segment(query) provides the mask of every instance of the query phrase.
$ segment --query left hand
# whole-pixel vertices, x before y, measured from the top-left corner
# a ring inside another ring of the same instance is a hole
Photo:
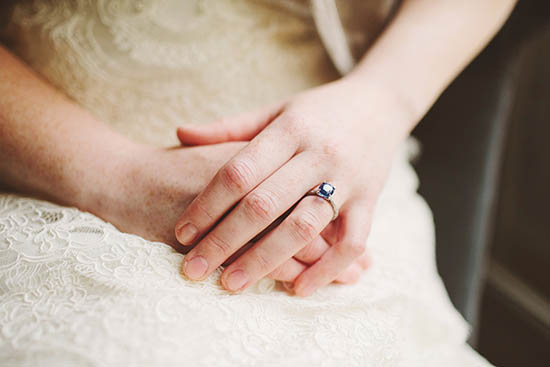
[[[359,258],[363,257],[376,201],[388,174],[395,150],[408,133],[406,109],[381,88],[363,86],[351,79],[345,78],[301,93],[286,101],[248,114],[218,121],[206,126],[187,126],[178,128],[178,136],[183,145],[212,144],[229,141],[250,140],[248,144],[222,167],[208,185],[181,215],[176,226],[176,238],[184,245],[198,244],[186,255],[182,272],[191,279],[202,280],[297,202],[296,206],[282,222],[242,254],[224,270],[220,281],[229,291],[240,291],[267,275],[303,266],[293,285],[296,295],[306,296],[337,278]],[[328,182],[336,188],[333,198],[341,210],[338,218],[331,222],[332,208],[323,198],[303,195],[322,182]],[[298,259],[308,257],[308,253],[315,253],[308,269]]]

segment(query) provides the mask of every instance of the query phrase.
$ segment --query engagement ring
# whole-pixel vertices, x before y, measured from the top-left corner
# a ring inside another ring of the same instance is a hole
[[[334,201],[332,197],[335,191],[335,187],[329,183],[323,182],[316,188],[307,193],[306,196],[314,195],[322,198],[330,204],[333,211],[333,215],[331,221],[335,220],[338,215],[338,208]]]

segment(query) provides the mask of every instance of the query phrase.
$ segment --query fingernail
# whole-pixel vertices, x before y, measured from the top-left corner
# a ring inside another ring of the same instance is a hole
[[[201,256],[196,256],[191,259],[187,261],[184,261],[183,270],[185,275],[189,278],[193,280],[198,280],[204,276],[208,268],[208,264],[206,260]]]
[[[186,223],[186,224],[182,226],[178,229],[177,234],[178,241],[184,245],[191,245],[198,231],[197,227],[191,223]]]
[[[247,276],[246,272],[245,272],[241,270],[237,270],[233,272],[226,278],[226,282],[225,282],[230,291],[235,291],[241,288],[245,285],[248,280],[248,276]]]

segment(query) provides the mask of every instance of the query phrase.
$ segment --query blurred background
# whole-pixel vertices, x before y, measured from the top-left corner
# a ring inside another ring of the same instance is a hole
[[[420,191],[433,209],[436,225],[438,267],[454,304],[474,327],[470,342],[482,355],[497,366],[550,366],[550,0],[519,0],[515,10],[503,28],[491,43],[445,92],[413,133],[422,142],[423,154],[416,164],[421,184]]]

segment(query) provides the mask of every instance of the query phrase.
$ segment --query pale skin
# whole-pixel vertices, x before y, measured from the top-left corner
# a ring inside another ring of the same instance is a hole
[[[139,144],[115,132],[50,86],[5,49],[0,46],[0,179],[3,185],[15,190],[94,213],[123,231],[137,234],[147,239],[168,243],[181,251],[188,251],[176,242],[196,246],[186,257],[186,262],[200,254],[208,265],[205,273],[195,278],[189,265],[182,270],[190,279],[203,279],[299,199],[303,194],[323,180],[331,182],[337,189],[334,197],[342,212],[336,221],[329,223],[332,213],[330,206],[320,198],[304,198],[281,225],[262,238],[224,270],[221,281],[228,290],[241,291],[265,275],[291,283],[296,295],[305,296],[331,281],[355,282],[369,262],[364,249],[376,200],[385,181],[394,151],[441,92],[490,39],[500,27],[513,7],[514,0],[459,1],[408,0],[377,42],[352,72],[340,80],[303,92],[284,101],[250,113],[216,122],[204,128],[179,128],[178,135],[185,147],[168,149]],[[244,273],[247,279],[239,287],[232,287],[227,276],[236,271]],[[184,238],[181,227],[190,222],[198,229],[191,241]],[[228,214],[219,224],[214,223],[229,210]]]
[[[179,218],[176,230],[177,239],[184,245],[196,245],[182,263],[182,272],[195,281],[203,279],[264,228],[298,201],[296,208],[277,228],[271,231],[224,270],[220,280],[227,290],[241,291],[266,275],[293,280],[294,293],[305,297],[336,278],[363,256],[376,202],[385,182],[395,150],[444,89],[481,49],[501,26],[514,5],[512,0],[477,1],[408,0],[403,3],[396,17],[373,47],[353,71],[340,80],[303,92],[283,102],[249,114],[215,122],[209,126],[189,126],[179,128],[179,137],[183,144],[209,144],[250,139],[249,144],[219,170],[215,177]],[[339,217],[331,223],[332,209],[323,199],[313,196],[301,197],[324,180],[336,186],[335,200],[341,207]],[[299,260],[307,253],[314,264],[306,266]]]

